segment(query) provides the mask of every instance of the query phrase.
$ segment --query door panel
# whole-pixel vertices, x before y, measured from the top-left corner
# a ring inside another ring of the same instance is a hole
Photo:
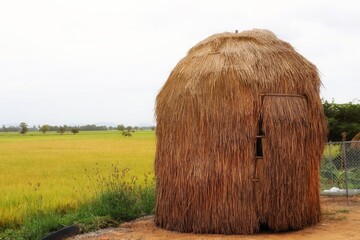
[[[293,228],[296,229],[298,225],[304,225],[303,221],[305,221],[307,212],[302,208],[306,207],[308,195],[307,192],[309,178],[306,147],[309,128],[309,119],[306,98],[300,96],[264,95],[262,99],[261,119],[259,123],[264,138],[261,138],[263,158],[257,161],[256,165],[258,180],[257,193],[258,211],[260,223],[276,231],[279,231]]]

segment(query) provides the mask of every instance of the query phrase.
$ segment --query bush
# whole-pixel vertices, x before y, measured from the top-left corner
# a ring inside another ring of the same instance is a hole
[[[79,128],[72,128],[71,131],[73,134],[79,133]]]

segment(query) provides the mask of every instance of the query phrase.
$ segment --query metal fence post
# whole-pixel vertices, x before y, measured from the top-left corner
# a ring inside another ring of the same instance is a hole
[[[334,180],[332,168],[333,168],[332,158],[331,147],[331,140],[328,144],[329,159],[331,170],[330,172],[331,176],[331,186],[334,187]]]
[[[348,184],[347,167],[346,151],[345,144],[346,144],[344,140],[342,144],[343,150],[343,159],[344,163],[345,179],[346,192],[347,200],[347,205],[349,205],[349,197]]]

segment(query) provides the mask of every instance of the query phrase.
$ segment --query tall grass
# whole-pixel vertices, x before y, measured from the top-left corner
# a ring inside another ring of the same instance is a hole
[[[142,184],[138,183],[138,177],[133,176],[129,178],[127,175],[129,169],[126,168],[120,171],[117,167],[113,167],[114,172],[106,178],[97,183],[103,187],[97,188],[97,196],[91,200],[89,199],[75,210],[68,210],[64,212],[54,209],[46,212],[41,209],[36,209],[25,217],[22,227],[11,229],[6,229],[0,232],[0,240],[5,239],[41,239],[50,232],[55,231],[65,226],[71,225],[75,224],[79,226],[82,232],[86,232],[112,226],[116,226],[121,222],[130,220],[153,213],[155,204],[155,182],[153,177],[150,177],[150,174],[145,174]]]
[[[138,185],[146,184],[144,174],[153,176],[153,161],[155,149],[155,136],[153,131],[143,131],[135,132],[132,137],[124,137],[117,131],[107,132],[81,132],[77,135],[69,134],[62,135],[54,133],[29,133],[22,135],[15,133],[0,133],[0,229],[16,228],[28,224],[27,217],[51,213],[62,214],[73,212],[86,204],[92,199],[98,199],[110,192],[110,186],[106,186],[112,179],[116,180],[116,169],[128,169],[123,180],[132,176],[136,176]]]

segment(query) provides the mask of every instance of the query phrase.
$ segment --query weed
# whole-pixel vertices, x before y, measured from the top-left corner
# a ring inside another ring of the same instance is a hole
[[[351,211],[347,209],[338,209],[334,211],[336,211],[336,213],[348,213]]]

